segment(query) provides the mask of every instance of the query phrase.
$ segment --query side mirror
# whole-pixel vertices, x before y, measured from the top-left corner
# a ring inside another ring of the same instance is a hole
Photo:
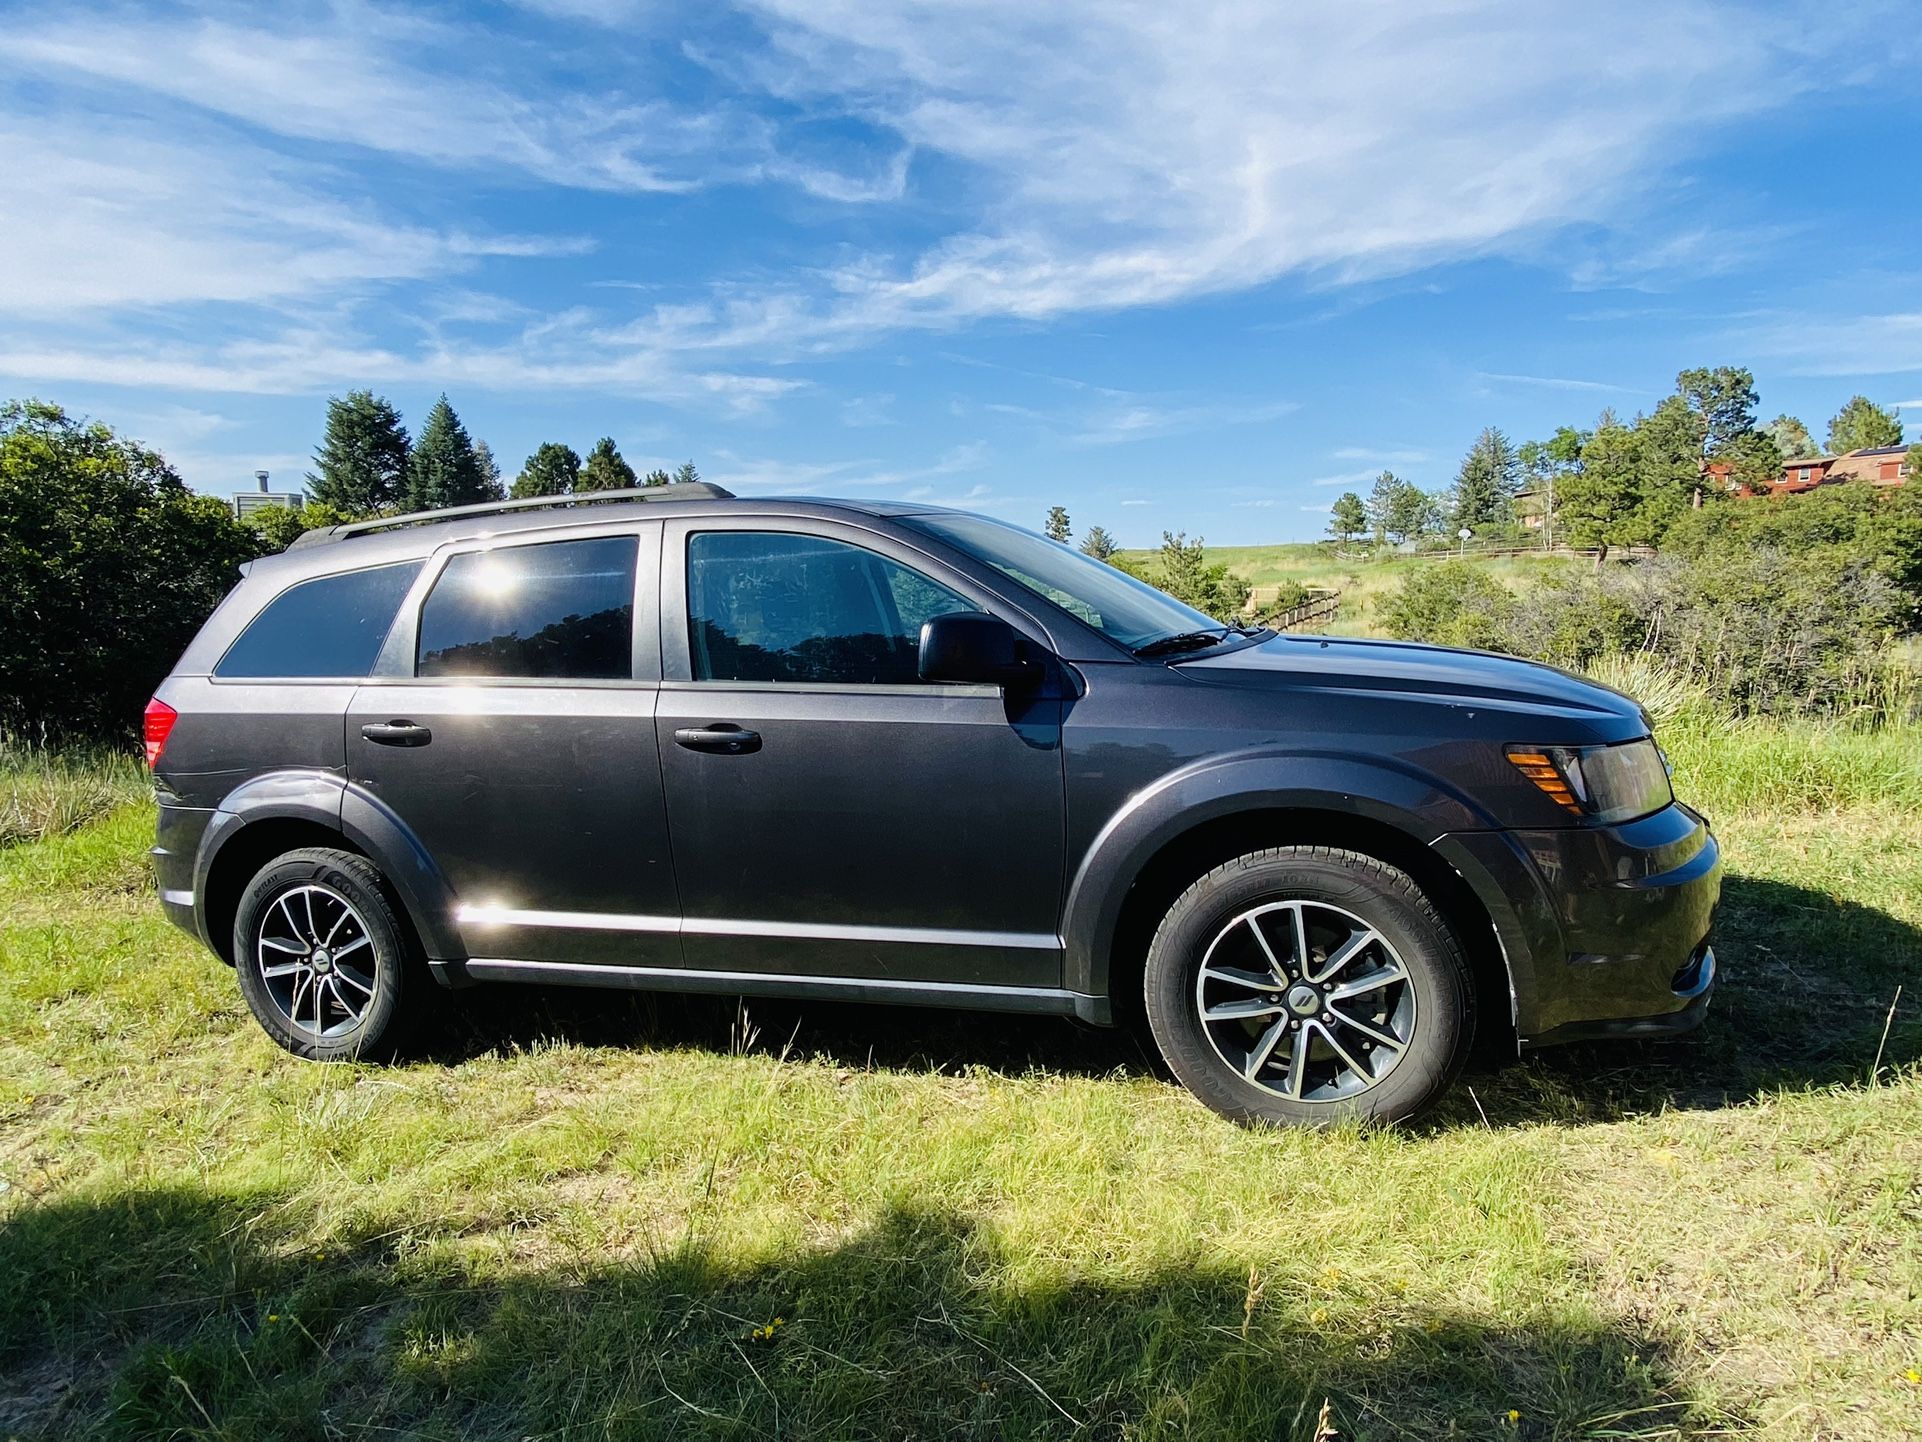
[[[919,676],[924,681],[988,684],[1016,687],[1040,677],[1040,667],[1027,657],[1028,645],[1010,624],[983,612],[953,612],[935,616],[922,625],[919,642]]]

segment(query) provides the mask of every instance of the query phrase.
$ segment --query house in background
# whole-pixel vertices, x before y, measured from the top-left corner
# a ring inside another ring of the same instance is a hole
[[[1875,485],[1889,487],[1902,485],[1909,478],[1904,474],[1907,446],[1857,449],[1839,456],[1823,454],[1791,458],[1784,461],[1781,476],[1769,481],[1766,494],[1791,494],[1809,491],[1823,485],[1852,481],[1866,481]],[[1729,468],[1723,463],[1711,463],[1706,469],[1727,482]],[[1754,489],[1731,484],[1730,488],[1738,497],[1761,493]]]
[[[1881,486],[1902,485],[1904,480],[1903,468],[1907,453],[1907,446],[1895,446],[1852,451],[1831,461],[1827,473],[1827,480],[1865,480]]]
[[[254,472],[257,485],[256,490],[236,492],[230,500],[236,519],[243,519],[250,514],[265,507],[280,506],[296,509],[305,504],[306,496],[304,490],[292,491],[274,491],[269,489],[270,474],[266,469]]]

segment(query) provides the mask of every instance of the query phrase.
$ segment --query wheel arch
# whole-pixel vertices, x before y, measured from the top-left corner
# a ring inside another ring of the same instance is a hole
[[[364,856],[378,868],[393,890],[401,917],[411,925],[429,959],[455,959],[464,955],[453,922],[453,892],[420,843],[388,807],[334,773],[288,772],[253,779],[225,798],[202,838],[196,862],[196,912],[203,943],[232,965],[232,931],[240,897],[248,881],[276,856],[305,847],[331,847]]]
[[[1119,1018],[1139,1014],[1142,969],[1156,926],[1176,897],[1201,875],[1238,855],[1278,845],[1324,845],[1361,852],[1407,872],[1433,901],[1463,944],[1483,1025],[1478,1047],[1513,1052],[1517,973],[1488,905],[1473,884],[1428,843],[1450,831],[1488,828],[1493,824],[1472,802],[1412,770],[1371,762],[1338,765],[1341,788],[1272,784],[1295,758],[1264,758],[1257,779],[1271,784],[1234,786],[1228,776],[1203,772],[1154,789],[1111,823],[1085,859],[1071,887],[1064,927],[1068,989],[1110,998]]]

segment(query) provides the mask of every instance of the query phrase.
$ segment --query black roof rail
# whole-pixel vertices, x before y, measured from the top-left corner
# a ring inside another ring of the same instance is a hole
[[[355,535],[404,526],[431,523],[455,518],[472,517],[534,509],[622,501],[672,501],[696,499],[733,499],[735,494],[721,486],[707,482],[688,482],[478,503],[372,519],[306,530],[289,545],[288,550],[343,540]]]

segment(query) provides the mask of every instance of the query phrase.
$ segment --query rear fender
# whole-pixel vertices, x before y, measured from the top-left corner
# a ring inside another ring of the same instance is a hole
[[[370,794],[334,773],[302,770],[264,774],[237,787],[222,802],[204,832],[195,863],[196,917],[202,940],[217,952],[223,951],[210,935],[208,916],[208,881],[223,850],[237,842],[249,828],[270,820],[298,820],[340,836],[349,846],[367,856],[390,882],[408,914],[430,960],[460,959],[465,954],[453,923],[453,890],[418,840],[392,810]]]

